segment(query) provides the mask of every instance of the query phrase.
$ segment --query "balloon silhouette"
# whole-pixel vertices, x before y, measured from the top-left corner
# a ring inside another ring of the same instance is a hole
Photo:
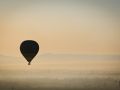
[[[32,60],[37,54],[39,50],[39,46],[37,42],[32,40],[26,40],[22,42],[20,46],[20,50],[22,54],[28,62],[28,64],[29,66]]]

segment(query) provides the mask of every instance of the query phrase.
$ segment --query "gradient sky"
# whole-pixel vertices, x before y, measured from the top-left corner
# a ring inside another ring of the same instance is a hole
[[[30,0],[0,0],[0,54],[4,55],[15,56],[20,56],[20,54],[19,47],[22,41],[32,39],[32,40],[36,40],[40,45],[40,54],[49,53],[53,53],[58,54],[56,53],[87,54],[120,54],[120,4],[120,0],[63,0]]]

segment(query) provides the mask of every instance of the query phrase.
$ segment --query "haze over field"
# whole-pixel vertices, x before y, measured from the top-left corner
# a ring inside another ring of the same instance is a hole
[[[27,90],[25,89],[34,90],[81,90],[119,90],[120,88],[119,84],[120,80],[120,56],[99,56],[73,55],[59,55],[47,54],[45,55],[41,55],[35,58],[30,66],[27,65],[27,61],[26,61],[22,58],[14,57],[0,56],[0,63],[1,61],[0,70],[0,89],[3,90],[12,90],[13,87],[16,90]]]

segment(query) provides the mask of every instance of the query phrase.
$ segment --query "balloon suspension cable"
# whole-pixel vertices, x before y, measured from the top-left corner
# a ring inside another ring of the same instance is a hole
[[[28,65],[31,65],[30,61],[29,63],[28,61]]]

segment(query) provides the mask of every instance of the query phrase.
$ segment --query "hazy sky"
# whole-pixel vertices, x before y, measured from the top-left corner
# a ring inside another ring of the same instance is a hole
[[[19,47],[22,41],[31,39],[35,40],[39,43],[40,47],[40,53],[38,54],[51,53],[63,53],[90,54],[120,54],[120,0],[58,0],[5,0],[0,0],[0,54],[5,55],[20,56],[20,54]]]

